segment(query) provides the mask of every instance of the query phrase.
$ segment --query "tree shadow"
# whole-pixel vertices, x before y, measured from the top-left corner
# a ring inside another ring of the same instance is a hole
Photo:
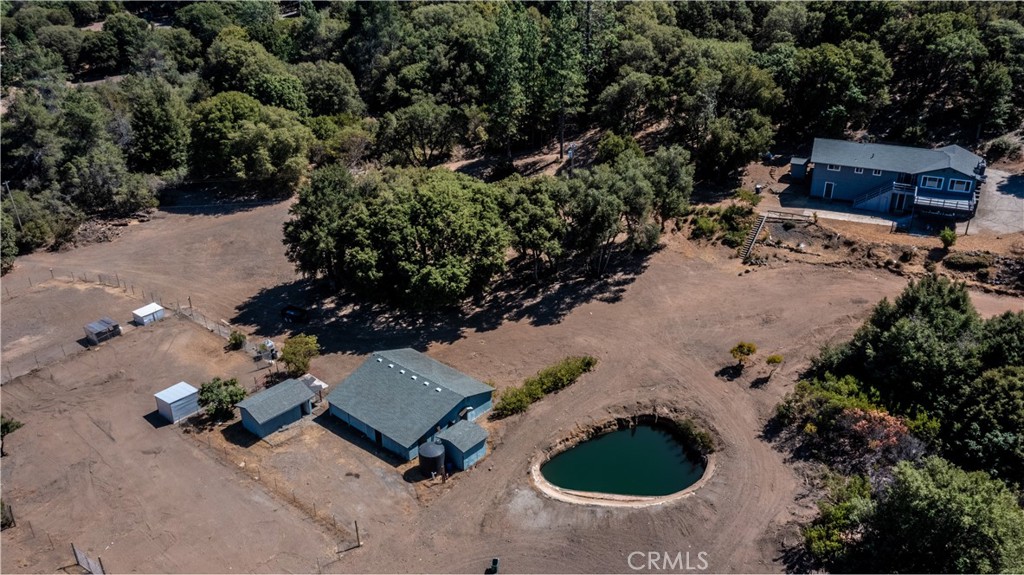
[[[380,302],[373,302],[347,291],[333,296],[327,283],[302,279],[263,289],[238,306],[231,323],[252,327],[255,335],[265,337],[303,333],[317,336],[322,352],[364,355],[376,350],[406,347],[423,350],[433,343],[453,343],[465,337],[467,330],[490,331],[507,321],[529,321],[532,326],[555,325],[577,307],[591,301],[613,303],[621,300],[627,288],[648,266],[652,253],[619,253],[613,259],[602,278],[584,274],[584,262],[569,262],[560,275],[534,280],[532,264],[521,260],[513,261],[508,271],[495,285],[491,292],[460,308],[434,311],[411,310]],[[305,323],[286,322],[278,312],[289,303],[309,309],[309,321]]]
[[[1024,199],[1024,175],[1020,174],[1011,174],[996,187],[996,191],[1001,194]]]
[[[731,364],[720,369],[715,372],[714,376],[730,381],[734,381],[743,375],[743,366],[738,364]]]
[[[248,448],[258,443],[261,439],[244,427],[240,420],[223,428],[221,431],[222,436],[230,443],[243,448]]]
[[[247,182],[212,180],[191,182],[163,189],[160,193],[160,210],[169,213],[215,216],[227,215],[252,210],[262,206],[279,203],[288,200],[292,195],[275,188],[268,192],[267,182]]]
[[[796,544],[788,546],[784,546],[780,549],[781,553],[776,559],[786,565],[786,573],[795,573],[804,574],[813,572],[817,570],[816,563],[804,545],[800,544]]]
[[[488,331],[496,328],[506,321],[526,321],[535,326],[557,325],[574,309],[591,301],[614,303],[621,300],[630,284],[648,268],[651,256],[662,248],[641,253],[618,253],[599,278],[585,272],[585,261],[568,262],[562,273],[535,281],[531,263],[521,259],[512,262],[509,273],[497,283],[491,293],[478,301],[476,309],[469,314],[468,324],[479,331]]]
[[[751,381],[750,388],[755,389],[759,389],[764,387],[768,384],[770,380],[770,376],[760,376]]]

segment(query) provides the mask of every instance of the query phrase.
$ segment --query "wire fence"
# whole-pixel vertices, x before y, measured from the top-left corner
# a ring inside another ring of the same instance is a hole
[[[315,494],[298,490],[290,484],[262,473],[259,465],[246,465],[243,463],[231,465],[245,476],[296,509],[335,537],[337,548],[335,554],[316,559],[315,564],[318,572],[341,560],[341,553],[361,547],[363,543],[357,520],[350,525],[344,520],[339,521],[338,517],[322,502],[318,502]],[[201,445],[214,452],[216,457],[231,462],[239,458],[240,453],[228,445],[213,437],[213,432],[203,431],[201,427],[190,428],[186,426],[185,430]]]
[[[193,321],[224,339],[229,340],[232,332],[237,330],[225,320],[218,320],[213,316],[193,305],[190,294],[184,297],[149,288],[117,273],[83,272],[50,268],[47,275],[34,277],[26,274],[15,279],[9,276],[0,279],[0,302],[4,305],[15,305],[18,298],[35,291],[68,284],[91,284],[120,291],[123,296],[145,303],[154,302],[164,307],[170,314]],[[0,384],[4,384],[20,376],[85,351],[94,345],[83,338],[69,340],[38,347],[11,360],[5,358],[0,375]],[[259,344],[247,339],[241,349],[252,356],[263,355]],[[128,331],[132,318],[113,317]],[[268,362],[267,367],[272,368],[274,362]]]

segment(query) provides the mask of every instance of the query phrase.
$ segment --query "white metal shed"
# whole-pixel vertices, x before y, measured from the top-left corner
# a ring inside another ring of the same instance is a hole
[[[155,394],[158,412],[167,420],[174,423],[195,414],[199,411],[198,398],[198,390],[186,382],[180,382]]]
[[[133,319],[137,325],[142,326],[149,324],[164,318],[165,308],[154,302],[133,311]]]

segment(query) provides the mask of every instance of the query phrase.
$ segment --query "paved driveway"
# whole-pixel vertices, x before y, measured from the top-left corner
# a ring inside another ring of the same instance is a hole
[[[988,169],[988,179],[982,188],[977,212],[970,226],[970,234],[985,231],[995,233],[1012,233],[1024,231],[1024,174],[1010,174],[1004,171]]]

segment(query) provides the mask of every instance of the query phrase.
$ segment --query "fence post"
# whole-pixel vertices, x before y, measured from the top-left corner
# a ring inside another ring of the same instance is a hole
[[[115,276],[117,283],[118,287],[120,287],[120,283],[119,276],[116,272],[115,274]]]
[[[54,272],[53,273],[53,268],[49,268],[49,270],[51,274],[51,279],[55,279]]]
[[[67,355],[65,350],[63,346],[63,344],[60,345],[62,352],[65,358],[67,358]]]
[[[33,288],[33,283],[30,276],[29,278],[28,276],[28,280],[31,288],[32,286]]]
[[[358,521],[354,521],[357,540],[357,547],[361,547],[361,541],[360,534],[358,526]]]

